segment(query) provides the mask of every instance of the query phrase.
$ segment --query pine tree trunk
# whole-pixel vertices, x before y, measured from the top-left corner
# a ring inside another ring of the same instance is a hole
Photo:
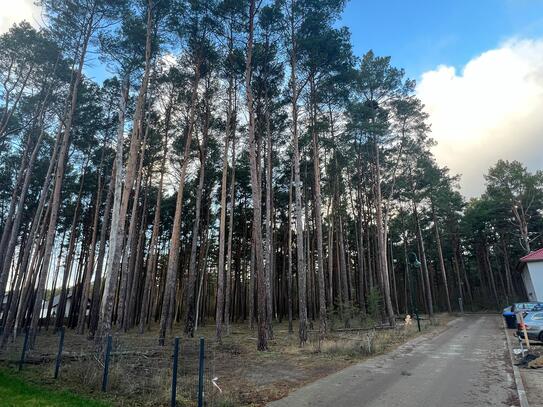
[[[258,172],[257,153],[257,141],[255,137],[255,118],[252,86],[251,82],[252,78],[252,67],[254,24],[256,9],[255,0],[250,0],[249,7],[249,24],[245,73],[246,100],[248,113],[248,136],[250,169],[251,185],[253,205],[253,229],[252,233],[253,239],[255,261],[254,262],[254,275],[256,276],[257,294],[257,311],[258,333],[257,350],[264,351],[268,349],[267,340],[266,306],[266,278],[264,266],[262,233],[261,198],[261,180]]]
[[[500,305],[497,290],[493,271],[491,263],[489,254],[488,245],[486,241],[483,241],[484,259],[482,260],[486,263],[487,271],[488,269],[489,278],[493,296],[496,304],[496,309],[500,310]]]
[[[506,278],[507,296],[508,294],[509,299],[513,299],[515,297],[514,286],[512,280],[510,264],[509,255],[507,247],[505,240],[502,235],[501,239],[501,243],[504,257],[504,266]]]
[[[302,208],[302,187],[300,173],[300,156],[299,145],[298,122],[298,101],[299,95],[297,73],[297,50],[294,15],[292,14],[290,24],[291,45],[290,60],[291,75],[290,82],[292,98],[291,103],[293,142],[292,141],[295,190],[295,206],[296,228],[297,264],[298,288],[299,320],[299,342],[302,347],[307,342],[308,334],[308,323],[306,297],[307,293],[306,280],[306,274],[304,258],[303,231]]]
[[[273,298],[272,283],[274,276],[274,264],[273,221],[273,154],[273,144],[271,127],[270,104],[267,88],[266,90],[265,102],[266,146],[266,183],[266,204],[265,223],[266,227],[265,254],[266,290],[266,318],[268,339],[272,340],[274,336],[272,324],[273,312]]]
[[[196,321],[195,316],[196,312],[195,295],[197,274],[196,270],[197,250],[199,241],[200,227],[201,207],[204,183],[205,179],[205,169],[207,154],[208,126],[209,114],[209,107],[206,102],[206,113],[204,128],[202,132],[202,141],[200,147],[200,162],[199,179],[196,194],[196,200],[192,234],[192,238],[187,289],[187,302],[186,307],[187,311],[185,317],[185,333],[192,337],[194,334],[194,329]]]
[[[87,164],[85,164],[85,169],[80,179],[80,185],[70,231],[70,239],[64,269],[60,296],[57,311],[55,326],[56,330],[64,325],[68,291],[69,287],[67,286],[69,278],[71,274],[73,262],[73,258],[75,254],[75,247],[78,236],[79,216],[82,194],[86,173]],[[75,301],[73,297],[71,301]]]
[[[382,203],[383,204],[381,189],[381,179],[380,156],[379,147],[377,141],[377,136],[374,136],[375,158],[375,199],[376,217],[377,235],[378,257],[378,261],[383,292],[386,312],[391,326],[395,326],[395,317],[392,304],[390,283],[388,269],[386,243],[385,237],[386,233],[383,221]]]
[[[94,28],[93,13],[87,22],[83,36],[82,48],[80,54],[77,70],[71,92],[71,99],[70,110],[64,124],[64,130],[57,163],[54,187],[50,203],[50,214],[44,250],[43,269],[37,283],[31,322],[30,327],[30,348],[33,348],[40,318],[42,303],[45,291],[45,287],[47,280],[47,272],[52,252],[55,237],[62,186],[68,149],[70,142],[70,134],[73,120],[77,104],[78,92],[82,77],[82,72],[87,50],[87,47]]]
[[[173,312],[175,308],[175,292],[179,259],[182,208],[184,187],[194,128],[198,96],[197,92],[200,79],[199,64],[197,61],[194,67],[194,75],[191,93],[191,102],[189,110],[189,121],[187,130],[182,163],[180,172],[175,211],[166,273],[160,320],[159,343],[164,344],[167,329],[171,329],[173,318]]]
[[[128,80],[125,79],[122,86],[118,118],[116,152],[114,164],[116,169],[114,178],[110,182],[114,184],[113,202],[109,238],[109,252],[106,265],[106,272],[99,317],[97,325],[98,333],[97,341],[100,341],[102,336],[107,335],[111,330],[113,311],[113,305],[117,289],[117,284],[122,242],[124,237],[124,219],[121,212],[122,198],[123,141],[126,106],[129,90]],[[91,332],[95,333],[95,329],[91,328]]]
[[[425,289],[426,305],[429,316],[433,316],[433,310],[432,295],[429,275],[426,258],[424,243],[422,232],[418,215],[417,207],[415,203],[413,203],[414,214],[415,218],[417,233],[417,238],[419,243],[422,267],[422,277],[424,284]]]
[[[141,190],[143,162],[145,157],[146,148],[149,129],[149,125],[147,125],[142,144],[136,175],[136,183],[132,199],[132,207],[127,239],[126,240],[126,245],[121,267],[121,272],[118,315],[118,319],[122,325],[122,329],[126,332],[130,325],[129,317],[128,313],[130,309],[129,304],[129,298],[133,281],[138,274],[134,267],[137,255],[135,252],[138,240],[136,232],[139,221],[138,213],[139,203],[139,198]]]
[[[289,192],[288,213],[287,217],[288,237],[287,243],[288,251],[288,258],[287,281],[287,297],[288,319],[288,330],[289,334],[293,332],[293,326],[292,322],[293,318],[293,305],[292,274],[292,206],[293,184],[293,167],[291,164],[291,170],[289,184]]]
[[[431,206],[432,208],[432,213],[435,233],[436,239],[436,244],[440,265],[440,269],[443,281],[446,298],[447,308],[449,313],[453,312],[452,311],[449,293],[449,291],[446,272],[441,243],[441,240],[435,210],[433,202]]]
[[[42,122],[41,126],[40,134],[35,144],[30,157],[23,167],[26,167],[25,171],[20,171],[20,175],[24,173],[24,178],[19,192],[17,195],[18,202],[16,208],[14,208],[14,213],[8,215],[2,234],[2,243],[0,243],[0,303],[2,305],[5,291],[5,287],[9,273],[16,245],[26,197],[33,172],[33,167],[45,133]],[[14,192],[17,192],[19,183],[17,181]],[[6,241],[4,245],[4,238]]]
[[[100,217],[100,208],[102,200],[103,185],[103,177],[101,173],[102,164],[104,156],[104,149],[103,147],[101,161],[98,172],[98,182],[92,226],[92,234],[90,246],[89,258],[87,262],[82,292],[82,297],[79,312],[79,316],[76,331],[79,334],[83,334],[90,291],[90,283],[94,267],[95,249],[97,237],[98,222]]]
[[[147,0],[146,42],[145,51],[145,67],[136,102],[128,157],[125,171],[124,188],[121,184],[122,170],[122,155],[116,159],[118,170],[116,180],[112,222],[110,237],[110,251],[106,268],[106,278],[99,325],[101,335],[106,335],[112,330],[113,304],[118,287],[118,282],[125,239],[125,228],[126,216],[136,174],[136,169],[138,162],[138,152],[140,145],[141,132],[143,127],[145,100],[149,82],[151,67],[152,41],[154,34],[154,0]],[[119,123],[118,143],[122,142],[124,126],[121,130],[120,124],[124,123],[125,107],[126,102],[123,96],[119,116]],[[129,83],[125,83],[125,92],[128,92]]]
[[[323,250],[322,216],[321,199],[321,186],[320,163],[318,137],[316,129],[316,120],[315,91],[313,81],[311,81],[311,91],[312,99],[311,104],[312,108],[311,110],[312,124],[311,128],[313,148],[314,184],[314,203],[317,258],[318,295],[319,301],[319,329],[321,337],[324,337],[327,330],[326,300],[325,295],[325,288]]]
[[[110,222],[112,201],[115,184],[116,174],[116,164],[114,161],[107,194],[105,210],[100,232],[100,240],[96,265],[97,263],[95,274],[89,317],[89,336],[93,338],[98,326],[101,294],[102,290],[102,273],[104,260],[105,256],[108,227]]]
[[[220,202],[221,208],[220,213],[219,236],[219,249],[217,290],[216,309],[216,338],[220,343],[222,340],[222,330],[224,319],[225,303],[225,250],[226,218],[228,166],[229,141],[231,134],[233,110],[233,95],[234,89],[233,76],[230,75],[228,81],[228,101],[226,121],[226,126],[224,138],[224,146],[223,163],[221,183],[221,198]],[[233,50],[233,39],[232,32],[230,32],[229,41],[229,62],[232,63],[231,58]]]
[[[226,286],[225,288],[226,294],[224,314],[224,318],[227,328],[227,333],[230,334],[230,306],[231,298],[230,294],[231,288],[232,260],[232,247],[234,227],[234,213],[236,193],[235,191],[236,175],[236,167],[235,163],[236,159],[236,151],[235,128],[233,129],[232,152],[232,171],[230,183],[230,190],[229,225],[229,233],[227,247],[226,273],[225,277],[226,281]]]
[[[151,306],[152,292],[152,288],[155,284],[154,279],[155,272],[157,268],[157,261],[159,253],[158,238],[160,226],[161,212],[164,178],[169,147],[168,146],[168,140],[171,118],[173,100],[173,95],[170,95],[170,100],[165,113],[165,128],[163,154],[161,162],[159,183],[157,193],[157,197],[155,205],[155,212],[154,216],[149,249],[149,255],[145,277],[139,325],[139,333],[143,334],[149,322],[149,313]]]

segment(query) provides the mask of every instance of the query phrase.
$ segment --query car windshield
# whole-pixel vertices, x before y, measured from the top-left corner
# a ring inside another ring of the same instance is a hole
[[[515,304],[515,309],[531,310],[535,308],[543,308],[543,303],[519,303]]]

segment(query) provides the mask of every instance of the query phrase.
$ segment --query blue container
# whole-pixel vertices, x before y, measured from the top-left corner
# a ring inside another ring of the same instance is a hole
[[[515,313],[509,312],[508,313],[504,313],[503,315],[505,319],[506,325],[508,329],[516,329],[517,327],[517,322]]]

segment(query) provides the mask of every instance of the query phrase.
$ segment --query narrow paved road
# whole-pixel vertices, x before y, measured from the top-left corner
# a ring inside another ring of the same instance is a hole
[[[295,391],[284,399],[271,403],[270,407],[330,406],[335,407],[395,407],[502,406],[518,405],[506,342],[500,317],[474,315],[463,317],[452,322],[446,330],[434,337],[420,337],[400,347],[393,352],[350,367]]]

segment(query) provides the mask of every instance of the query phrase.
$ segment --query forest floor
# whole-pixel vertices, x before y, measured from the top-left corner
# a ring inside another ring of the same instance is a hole
[[[212,323],[198,329],[196,336],[206,338],[205,375],[204,394],[207,406],[261,406],[271,401],[285,397],[289,392],[367,358],[388,352],[420,334],[415,323],[393,329],[370,329],[353,320],[349,330],[337,324],[325,340],[320,342],[318,332],[310,331],[308,343],[302,348],[298,346],[297,323],[294,324],[294,333],[289,334],[287,323],[274,324],[274,339],[269,341],[269,352],[256,351],[256,333],[245,324],[233,324],[229,335],[225,336],[221,345],[214,340],[215,330]],[[27,353],[27,362],[21,372],[15,371],[21,348],[16,342],[2,356],[4,368],[31,384],[70,391],[114,405],[155,406],[169,405],[171,389],[172,340],[161,347],[158,343],[155,330],[140,336],[136,331],[114,335],[107,393],[100,392],[103,367],[103,355],[99,353],[94,342],[67,330],[59,379],[53,379],[55,355],[58,347],[58,335],[43,333],[38,337],[35,348]],[[181,337],[179,355],[177,393],[178,405],[195,406],[198,377],[198,340]],[[440,333],[454,316],[442,313],[431,320],[421,320],[422,334]],[[181,327],[175,327],[174,332],[181,332]]]

